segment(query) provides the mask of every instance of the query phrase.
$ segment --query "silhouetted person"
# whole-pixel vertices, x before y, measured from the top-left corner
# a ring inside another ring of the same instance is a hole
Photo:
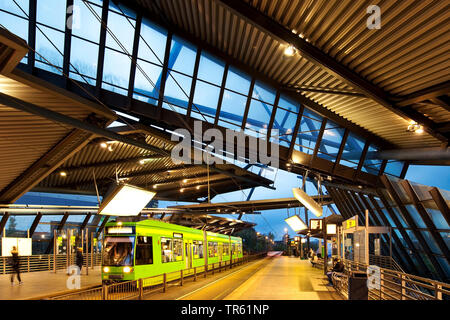
[[[79,268],[80,273],[81,275],[81,272],[83,264],[83,255],[82,248],[78,248],[77,250],[76,257],[76,264]]]
[[[344,271],[345,267],[344,265],[338,258],[334,258],[333,261],[333,265],[334,263],[332,270],[329,272],[327,272],[327,276],[329,281],[329,284],[332,285],[332,274],[335,273],[341,273]]]
[[[17,249],[14,245],[11,252],[11,256],[10,260],[13,271],[11,274],[11,285],[14,285],[14,277],[16,273],[20,286],[23,282],[21,281],[20,272],[20,260]]]

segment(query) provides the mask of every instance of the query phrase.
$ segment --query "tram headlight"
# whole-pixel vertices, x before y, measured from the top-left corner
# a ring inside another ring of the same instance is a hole
[[[125,273],[129,273],[132,272],[132,268],[128,266],[126,266],[123,268],[123,272]]]
[[[104,267],[103,270],[104,273],[108,273],[110,270],[110,268],[108,267]]]

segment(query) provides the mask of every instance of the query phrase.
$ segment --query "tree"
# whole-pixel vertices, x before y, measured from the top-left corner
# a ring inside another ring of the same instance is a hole
[[[9,219],[9,222],[8,227],[5,232],[7,236],[11,236],[15,234],[17,230],[16,228],[17,228],[16,218],[13,216],[12,215]]]

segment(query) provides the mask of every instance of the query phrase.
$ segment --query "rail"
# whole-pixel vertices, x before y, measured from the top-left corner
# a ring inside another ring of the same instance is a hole
[[[90,288],[86,290],[80,290],[45,298],[48,300],[120,300],[143,299],[144,295],[156,292],[166,292],[169,286],[182,286],[187,278],[196,281],[199,276],[207,277],[208,273],[213,274],[254,260],[266,256],[266,252],[258,254],[250,255],[228,261],[218,262],[202,266],[190,268],[182,270],[130,281],[122,282],[99,286],[95,288]]]
[[[71,255],[68,263],[67,254],[61,254],[55,255],[51,254],[46,254],[42,255],[19,256],[19,269],[21,273],[29,272],[48,271],[66,269],[70,265],[75,265],[75,255]],[[90,254],[83,254],[84,260],[84,266],[92,267],[101,265],[101,253]],[[6,256],[0,256],[0,274],[9,274],[13,272],[11,265],[9,261],[10,257]]]
[[[369,300],[446,300],[450,299],[450,284],[409,274],[403,272],[385,268],[380,268],[380,280],[379,289],[369,289],[368,296]],[[367,265],[357,262],[343,259],[345,270],[344,274],[333,274],[332,279],[333,284],[336,289],[344,298],[348,299],[348,282],[352,272],[356,271],[367,272]]]

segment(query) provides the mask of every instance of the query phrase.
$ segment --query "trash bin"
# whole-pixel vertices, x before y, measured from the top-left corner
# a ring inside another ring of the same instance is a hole
[[[351,300],[368,300],[367,274],[364,272],[352,272],[348,280],[348,299]]]

